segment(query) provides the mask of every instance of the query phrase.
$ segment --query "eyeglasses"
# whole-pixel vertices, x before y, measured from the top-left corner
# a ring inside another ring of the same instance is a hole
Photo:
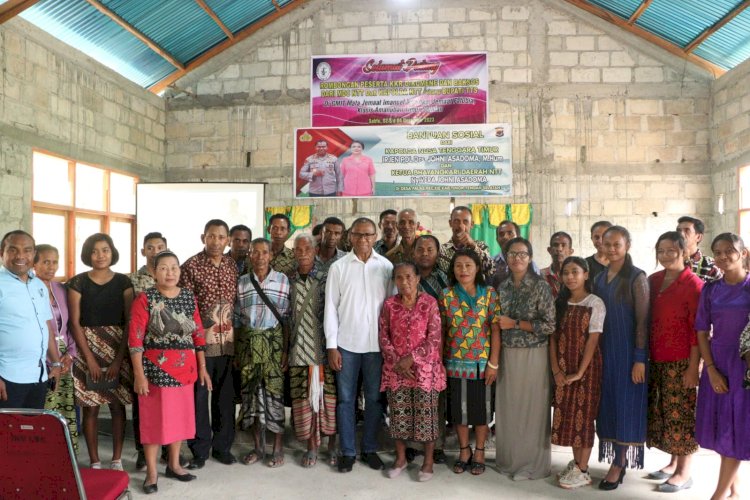
[[[354,239],[358,239],[367,238],[375,236],[375,233],[360,233],[352,232],[351,234],[350,232],[350,237]]]
[[[518,258],[516,259],[524,260],[530,257],[530,254],[527,252],[508,252],[506,257],[513,259]]]

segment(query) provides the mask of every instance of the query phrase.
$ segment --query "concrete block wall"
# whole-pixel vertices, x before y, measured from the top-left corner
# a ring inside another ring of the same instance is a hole
[[[747,82],[750,77],[750,61],[746,61],[719,79],[712,85],[711,142],[711,156],[714,163],[714,172],[712,178],[715,191],[715,198],[722,194],[724,195],[725,214],[715,214],[715,225],[726,231],[739,231],[737,212],[739,205],[739,181],[737,173],[740,167],[750,166],[750,87]],[[742,238],[750,245],[750,228],[745,228]]]
[[[291,199],[293,128],[309,126],[310,55],[487,50],[490,68],[490,121],[509,121],[514,127],[514,196],[501,198],[456,199],[457,205],[474,202],[533,203],[535,217],[532,236],[543,266],[549,261],[543,251],[553,230],[570,230],[580,254],[593,252],[587,231],[592,222],[605,218],[633,229],[635,262],[652,269],[654,241],[661,232],[674,228],[678,216],[689,213],[708,219],[713,215],[709,137],[711,105],[711,78],[698,69],[613,26],[565,3],[539,0],[485,2],[478,0],[433,2],[412,8],[385,0],[312,0],[177,82],[174,97],[168,100],[167,127],[167,180],[242,180],[268,182],[267,205],[310,203]],[[440,238],[448,238],[448,199],[336,200],[317,202],[314,213],[320,218],[333,214],[376,216],[382,208],[412,206]],[[573,199],[576,209],[572,217],[565,217],[565,204]]]
[[[19,18],[15,18],[0,27],[0,167],[0,232],[20,227],[31,230],[32,150],[37,148],[85,162],[134,173],[144,180],[164,180],[165,130],[166,113],[164,101]]]

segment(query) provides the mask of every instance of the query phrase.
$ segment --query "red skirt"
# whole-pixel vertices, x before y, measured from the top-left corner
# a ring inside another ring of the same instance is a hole
[[[195,419],[194,388],[192,384],[179,387],[159,387],[148,383],[149,394],[145,396],[139,394],[140,434],[142,444],[151,444],[166,445],[195,437]]]

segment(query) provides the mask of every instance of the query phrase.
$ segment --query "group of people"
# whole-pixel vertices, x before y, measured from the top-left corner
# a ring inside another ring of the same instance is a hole
[[[299,178],[307,183],[309,197],[320,197],[343,196],[349,197],[372,196],[375,191],[375,168],[373,159],[363,153],[365,147],[363,143],[357,140],[351,141],[348,154],[340,158],[328,152],[328,140],[322,139],[315,142],[315,153],[306,158],[299,172]]]
[[[81,260],[92,269],[73,277],[64,286],[55,281],[59,254],[53,246],[36,244],[30,234],[19,230],[4,235],[0,248],[4,266],[0,271],[0,407],[43,407],[55,409],[68,419],[72,439],[77,437],[76,405],[80,408],[91,468],[102,467],[97,448],[97,418],[100,406],[109,404],[113,425],[112,469],[120,469],[125,427],[125,405],[132,404],[139,470],[145,466],[144,492],[157,492],[157,463],[161,446],[167,477],[189,482],[210,456],[227,466],[238,461],[231,451],[236,427],[253,431],[254,447],[239,460],[276,467],[284,465],[285,407],[290,407],[295,436],[307,446],[300,465],[314,467],[325,436],[328,463],[344,473],[352,470],[357,454],[356,432],[360,393],[364,402],[360,459],[375,470],[386,468],[378,454],[378,436],[385,414],[397,457],[385,474],[396,479],[415,457],[414,442],[424,446],[418,481],[431,480],[435,463],[445,463],[444,440],[449,428],[456,432],[460,449],[452,472],[479,475],[486,471],[485,444],[495,433],[497,470],[515,480],[539,479],[551,475],[551,443],[572,448],[573,459],[557,477],[560,487],[575,488],[593,483],[587,467],[597,435],[600,460],[612,464],[598,488],[611,491],[622,483],[627,469],[644,467],[644,444],[672,454],[670,463],[649,475],[660,491],[675,492],[691,487],[690,458],[700,445],[722,455],[715,499],[737,494],[739,461],[750,459],[750,282],[748,250],[739,236],[722,232],[711,243],[714,260],[699,251],[705,228],[699,219],[683,217],[655,243],[655,258],[662,269],[647,277],[628,255],[632,239],[627,229],[601,220],[590,229],[596,253],[585,259],[575,255],[570,234],[556,231],[549,241],[550,266],[540,270],[534,263],[534,249],[512,221],[503,221],[496,230],[500,253],[492,257],[485,243],[471,238],[472,213],[461,205],[450,213],[451,239],[441,244],[433,234],[417,235],[418,215],[414,209],[385,210],[377,221],[358,217],[348,229],[337,217],[329,217],[311,234],[297,234],[289,249],[290,221],[284,214],[272,215],[267,229],[271,239],[254,238],[248,227],[210,219],[201,237],[204,249],[181,264],[161,233],[147,234],[141,252],[147,264],[131,277],[111,271],[119,254],[108,234],[95,233],[82,245]],[[178,450],[186,439],[193,458],[184,461]],[[267,430],[274,435],[270,456],[265,453]]]

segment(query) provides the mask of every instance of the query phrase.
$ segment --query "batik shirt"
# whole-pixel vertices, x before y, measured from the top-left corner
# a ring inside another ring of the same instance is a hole
[[[431,274],[426,277],[420,277],[419,290],[427,293],[437,300],[440,300],[440,297],[442,290],[448,287],[448,279],[445,273],[435,266]]]
[[[411,247],[406,247],[406,243],[403,239],[395,246],[385,254],[385,257],[389,259],[394,265],[404,262],[413,262],[414,258],[415,241],[412,241]]]
[[[202,323],[205,330],[207,348],[206,353],[207,357],[226,355],[234,356],[234,332],[232,324],[232,311],[237,295],[237,275],[236,264],[230,257],[222,256],[219,266],[215,266],[204,250],[189,259],[182,264],[179,286],[191,290],[196,297]]]
[[[554,300],[549,286],[544,279],[529,270],[524,276],[517,289],[511,279],[505,280],[498,290],[500,306],[504,315],[516,320],[529,321],[533,328],[532,332],[514,328],[502,330],[502,346],[510,348],[533,348],[547,345],[550,336],[555,330],[555,311]]]
[[[319,270],[317,263],[308,274],[303,276],[296,270],[291,279],[291,309],[292,313],[290,343],[289,360],[290,366],[309,366],[325,364],[327,360],[326,356],[325,337],[323,329],[324,311],[324,300],[326,273]]]
[[[154,278],[150,275],[148,271],[147,266],[143,266],[135,273],[131,273],[129,277],[133,285],[135,295],[136,294],[142,292],[156,285]]]
[[[486,244],[482,241],[475,241],[475,242],[476,248],[473,250],[479,255],[481,264],[481,270],[485,278],[485,282],[490,283],[493,277],[495,270],[494,260],[490,257],[489,250]],[[441,245],[438,260],[438,266],[446,275],[450,274],[450,263],[456,251],[456,248],[453,241],[451,240]]]
[[[385,240],[379,239],[373,246],[373,251],[384,257],[389,250],[386,244]],[[400,243],[400,238],[397,238],[396,242],[393,248]]]
[[[272,269],[285,275],[288,277],[296,270],[296,261],[294,257],[293,252],[291,249],[284,247],[282,251],[274,256],[270,264]]]

